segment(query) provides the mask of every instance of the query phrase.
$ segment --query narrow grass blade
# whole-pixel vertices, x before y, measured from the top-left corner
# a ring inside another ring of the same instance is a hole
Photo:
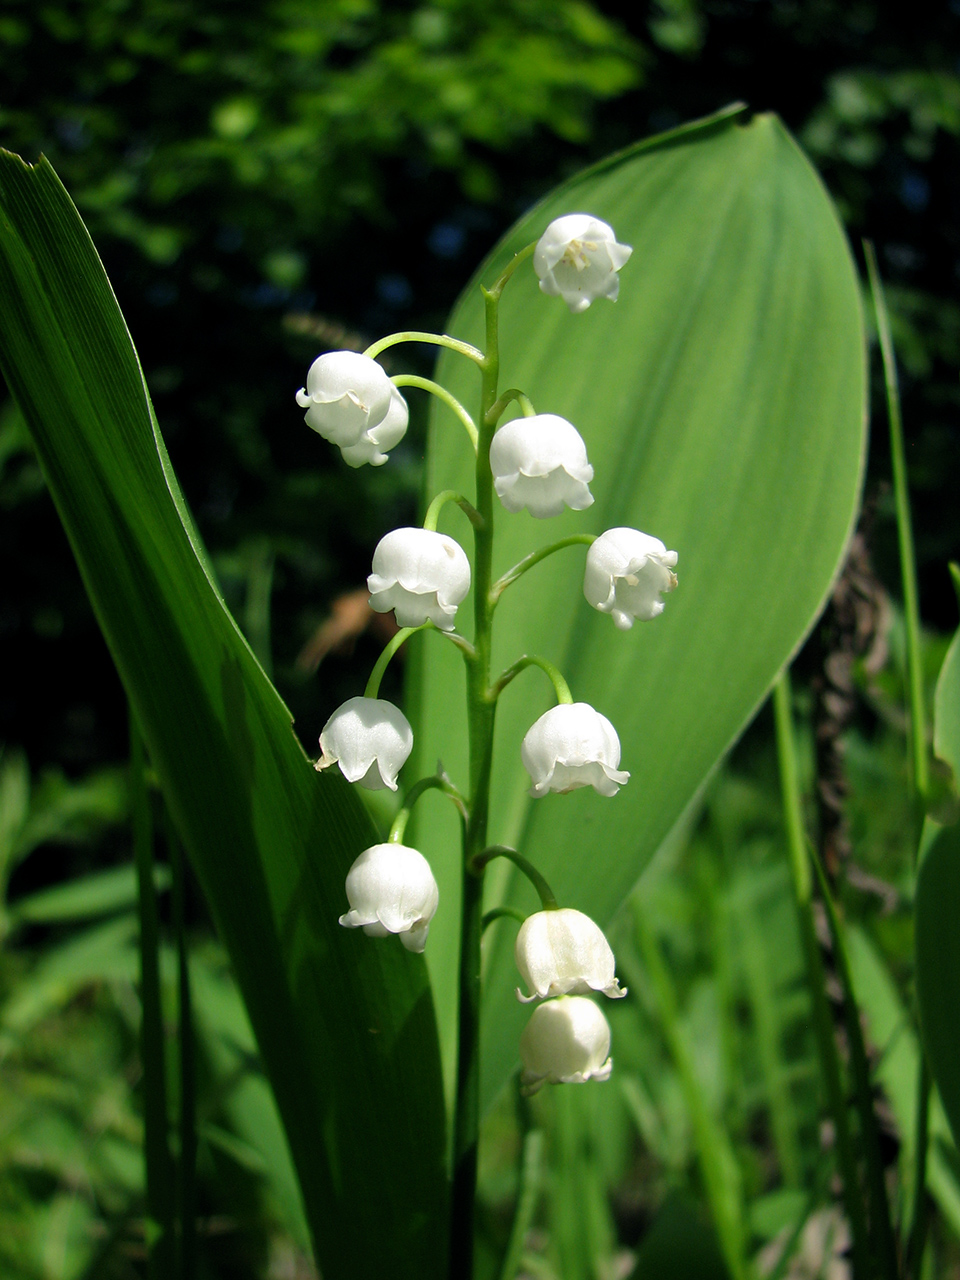
[[[130,780],[134,855],[138,878],[140,989],[142,1012],[141,1032],[146,1180],[148,1274],[156,1280],[165,1280],[174,1273],[175,1241],[174,1212],[174,1171],[169,1144],[164,1031],[159,972],[159,918],[154,876],[153,825],[142,739],[131,712],[130,741]]]

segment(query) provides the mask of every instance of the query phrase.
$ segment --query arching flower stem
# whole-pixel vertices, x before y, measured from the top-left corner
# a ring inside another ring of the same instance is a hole
[[[553,684],[559,704],[572,704],[574,700],[570,690],[562,674],[554,664],[537,655],[525,655],[502,673],[493,688],[495,696],[499,697],[504,688],[521,672],[531,666],[537,666],[546,674]]]
[[[463,405],[442,385],[430,379],[412,374],[396,375],[390,379],[396,388],[413,387],[430,392],[450,408],[460,421],[469,435],[473,449],[476,451],[478,446],[478,434],[476,425],[472,417]]]
[[[481,529],[483,518],[470,502],[455,490],[444,490],[433,499],[427,509],[423,523],[423,528],[427,530],[436,531],[440,511],[447,503],[452,502],[456,503],[466,515],[475,529]]]
[[[489,425],[496,426],[509,404],[515,401],[519,404],[524,417],[532,417],[537,415],[533,405],[528,396],[517,388],[511,388],[501,394],[486,416]]]
[[[473,860],[473,866],[480,871],[491,861],[499,857],[508,858],[531,881],[539,896],[544,910],[558,910],[559,905],[551,887],[536,867],[515,850],[507,846],[495,845],[486,849]]]
[[[401,628],[385,646],[373,668],[367,682],[364,694],[365,698],[378,698],[382,678],[391,659],[398,650],[409,637],[415,633],[433,625],[428,622],[418,627],[411,627]]]
[[[488,927],[498,919],[503,918],[510,918],[522,924],[526,921],[527,917],[525,913],[516,908],[504,905],[492,909],[484,914],[482,921],[482,928],[484,933]]]
[[[572,545],[590,545],[597,539],[595,534],[579,534],[569,536],[529,554],[498,579],[491,588],[490,593],[491,608],[496,605],[504,590],[534,566],[556,552]]]
[[[433,789],[439,790],[453,801],[463,819],[467,821],[469,814],[464,797],[445,775],[438,773],[420,780],[410,788],[404,799],[404,803],[394,819],[388,837],[388,843],[402,843],[413,807],[424,793]]]
[[[490,294],[495,294],[498,300],[503,289],[518,267],[534,254],[538,241],[533,241],[515,254],[490,290]]]
[[[406,342],[418,342],[445,347],[466,356],[481,367],[484,360],[484,354],[472,345],[447,335],[421,331],[400,331],[381,338],[369,346],[362,354],[374,358],[388,348]]]

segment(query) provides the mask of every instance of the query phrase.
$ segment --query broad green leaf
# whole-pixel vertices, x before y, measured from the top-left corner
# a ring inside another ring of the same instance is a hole
[[[31,167],[5,152],[0,158],[0,362],[29,425],[47,479],[169,804],[232,960],[287,1131],[320,1266],[327,1280],[358,1275],[433,1276],[441,1271],[445,1191],[442,1092],[430,991],[423,962],[390,942],[381,945],[339,928],[345,870],[376,834],[360,802],[340,779],[316,775],[292,733],[289,715],[222,603],[170,466],[122,316],[79,216],[46,162]]]
[[[576,699],[592,703],[616,724],[631,781],[613,800],[585,791],[531,801],[518,753],[523,733],[552,702],[550,686],[533,670],[524,673],[500,699],[493,780],[491,840],[516,846],[549,878],[562,900],[606,924],[719,759],[743,729],[818,614],[844,554],[859,496],[865,444],[865,343],[856,273],[837,215],[809,163],[774,116],[740,120],[735,110],[627,150],[569,181],[528,213],[492,252],[454,310],[448,331],[476,344],[484,338],[478,281],[491,282],[513,252],[538,237],[553,216],[584,209],[606,220],[632,249],[615,306],[602,299],[579,317],[539,291],[532,267],[524,265],[507,288],[501,309],[502,388],[520,387],[539,410],[566,416],[583,434],[595,473],[592,508],[544,522],[498,510],[493,572],[502,572],[531,550],[569,534],[629,525],[654,535],[679,552],[679,586],[659,619],[621,634],[582,597],[583,549],[569,549],[542,563],[505,594],[497,613],[493,666],[503,668],[523,653],[539,653],[561,666]],[[413,695],[423,773],[440,757],[456,783],[467,779],[460,660],[453,646],[429,634],[417,639]],[[418,822],[417,837],[439,875],[442,902],[427,947],[447,1069],[453,1057],[459,856],[456,817],[437,801]],[[514,1000],[513,925],[499,920],[487,937],[482,1094],[489,1102],[516,1063],[518,1035],[528,1014]],[[472,464],[462,431],[439,405],[431,427],[427,489],[472,492]],[[477,406],[477,375],[467,360],[445,351],[437,377],[469,406]],[[488,883],[491,904],[505,896],[531,910],[536,900],[505,864],[495,864]],[[440,527],[470,544],[467,522],[450,506]],[[457,627],[471,635],[470,608]]]
[[[924,1044],[955,1141],[960,1142],[960,1026],[957,1019],[960,985],[960,824],[942,826],[928,818],[925,823],[915,905],[916,982]],[[945,658],[937,686],[934,715],[934,752],[952,768],[954,779],[960,778],[960,635],[958,631]]]

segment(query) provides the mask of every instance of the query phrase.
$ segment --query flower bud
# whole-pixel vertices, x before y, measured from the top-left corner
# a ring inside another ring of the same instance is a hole
[[[515,947],[516,963],[522,977],[533,994],[525,997],[517,988],[517,997],[524,1003],[569,994],[599,991],[611,998],[621,998],[628,993],[621,988],[615,975],[615,957],[603,933],[593,920],[575,909],[544,909],[528,917],[519,930]]]
[[[632,248],[617,243],[612,228],[604,222],[587,214],[569,214],[551,222],[535,248],[533,263],[542,291],[551,296],[561,296],[573,314],[584,312],[597,297],[608,297],[614,302],[618,296],[619,280],[617,273],[632,255]]]
[[[339,917],[339,923],[346,928],[362,927],[367,935],[377,937],[398,934],[403,945],[410,951],[423,952],[430,922],[438,907],[438,888],[429,864],[419,851],[398,843],[381,843],[366,849],[351,866],[346,878],[346,891],[351,910]]]
[[[585,786],[592,786],[600,795],[613,796],[629,778],[629,773],[618,769],[621,754],[618,736],[610,721],[586,703],[559,704],[540,717],[525,735],[521,747],[521,757],[533,783],[529,795],[542,798],[548,791],[564,793]]]
[[[347,781],[371,790],[397,789],[397,775],[411,753],[413,742],[412,730],[402,711],[389,701],[364,697],[353,697],[340,706],[326,722],[320,736],[321,757],[315,766],[319,771],[337,763]]]
[[[582,1083],[589,1079],[604,1080],[609,1078],[612,1068],[612,1060],[609,1056],[611,1033],[605,1016],[592,1000],[582,996],[564,996],[538,1006],[521,1034],[519,1046],[523,1070],[521,1080],[522,1092],[527,1095],[535,1093],[543,1083]]]
[[[490,461],[496,491],[507,511],[517,512],[526,507],[535,518],[548,518],[561,514],[565,505],[575,510],[585,509],[595,501],[587,486],[595,473],[588,462],[584,442],[575,428],[563,418],[551,413],[511,420],[495,433],[490,450]]]
[[[602,533],[590,547],[587,554],[583,589],[587,601],[599,611],[612,614],[616,626],[621,630],[631,629],[634,619],[651,620],[663,612],[664,604],[659,595],[676,589],[677,578],[673,571],[678,559],[676,551],[668,551],[660,540],[631,528],[615,528]]]
[[[408,409],[405,401],[380,365],[369,357],[349,350],[326,353],[315,360],[308,371],[306,388],[297,392],[297,403],[307,410],[305,421],[326,440],[340,447],[343,458],[350,466],[358,467],[367,462],[377,467],[387,461],[386,451],[398,443],[405,433],[408,422]]]
[[[451,631],[454,627],[457,607],[469,590],[471,578],[469,561],[459,544],[447,535],[419,528],[399,528],[386,535],[379,543],[374,553],[371,573],[368,578],[371,609],[384,614],[394,609],[400,627],[416,627],[429,620],[442,630]]]

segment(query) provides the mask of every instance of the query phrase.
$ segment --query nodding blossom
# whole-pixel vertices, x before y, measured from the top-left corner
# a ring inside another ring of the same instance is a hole
[[[503,426],[494,434],[490,450],[490,461],[496,491],[507,511],[516,512],[526,508],[534,518],[548,518],[560,515],[566,506],[578,511],[584,509],[595,501],[587,486],[595,474],[587,459],[586,447],[576,428],[563,418],[552,413],[514,419]]]
[[[381,843],[368,848],[354,861],[346,877],[346,892],[351,909],[339,917],[339,923],[346,928],[361,927],[368,936],[378,937],[398,934],[404,947],[413,952],[423,952],[430,924],[438,905],[438,888],[429,863],[417,849],[397,843]]]
[[[320,771],[336,763],[347,780],[370,790],[397,789],[397,775],[412,751],[413,737],[411,726],[400,709],[386,700],[364,697],[354,697],[342,704],[328,719],[320,735],[321,758],[315,766]]]
[[[673,591],[678,584],[674,571],[678,558],[677,552],[667,550],[662,541],[632,528],[614,528],[603,533],[592,544],[587,552],[583,591],[588,603],[601,612],[612,614],[615,625],[622,630],[630,629],[635,619],[646,621],[656,617],[665,610],[661,594]]]
[[[396,445],[407,431],[408,411],[406,402],[380,365],[370,357],[349,350],[323,354],[315,360],[308,371],[306,388],[296,392],[297,403],[306,410],[305,422],[325,439],[339,447],[345,461],[354,468],[369,463],[378,467],[387,461],[387,451]]]
[[[381,539],[375,550],[368,582],[371,609],[382,614],[394,610],[400,627],[417,627],[430,620],[441,630],[453,631],[457,607],[469,591],[471,577],[469,561],[460,545],[449,536],[425,529],[409,527],[394,530]]]
[[[540,717],[527,732],[521,746],[521,758],[533,782],[529,794],[534,797],[541,797],[552,791],[563,793],[589,785],[602,795],[612,797],[629,778],[629,773],[618,768],[621,753],[618,735],[609,720],[586,703],[558,704]]]
[[[523,1094],[530,1095],[538,1091],[543,1083],[582,1083],[590,1079],[607,1080],[611,1074],[612,1060],[609,1056],[611,1033],[606,1017],[593,1001],[583,996],[563,996],[539,1005],[521,1034],[519,1047],[522,1066],[521,1086]]]
[[[562,297],[573,314],[585,311],[596,298],[606,297],[615,302],[619,289],[619,272],[632,254],[632,247],[617,243],[613,229],[606,223],[590,215],[577,213],[563,216],[551,222],[536,246],[533,262],[543,292],[549,295]]]
[[[532,994],[526,997],[517,989],[517,997],[524,1003],[565,995],[599,991],[611,998],[621,998],[627,994],[616,979],[614,954],[602,931],[595,922],[583,913],[574,909],[544,909],[528,917],[520,928],[515,945],[515,958],[518,969]]]

